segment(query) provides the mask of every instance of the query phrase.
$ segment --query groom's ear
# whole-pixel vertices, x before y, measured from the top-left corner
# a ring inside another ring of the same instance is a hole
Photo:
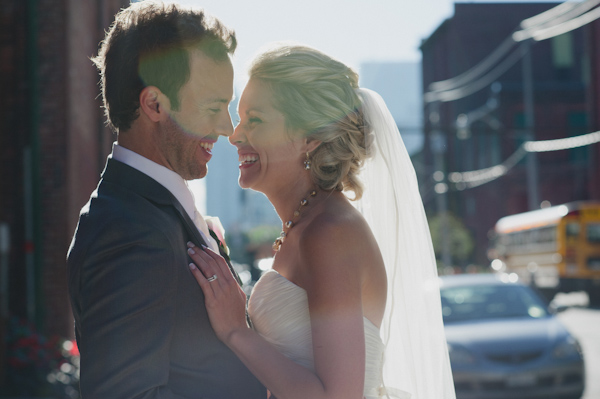
[[[164,119],[168,115],[168,111],[170,108],[170,103],[167,96],[165,96],[156,86],[146,86],[140,93],[139,99],[141,112],[143,112],[152,122],[158,122]]]

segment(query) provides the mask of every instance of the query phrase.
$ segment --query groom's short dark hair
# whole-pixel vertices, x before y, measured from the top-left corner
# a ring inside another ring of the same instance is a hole
[[[237,43],[234,31],[227,28],[218,19],[208,16],[201,10],[185,9],[176,4],[167,4],[151,1],[132,4],[118,13],[101,46],[97,57],[92,59],[100,72],[103,103],[109,126],[115,130],[128,130],[133,122],[139,115],[139,95],[145,86],[157,86],[169,99],[174,110],[179,108],[179,89],[189,80],[189,49],[199,49],[208,56],[218,61],[225,61],[235,50]]]

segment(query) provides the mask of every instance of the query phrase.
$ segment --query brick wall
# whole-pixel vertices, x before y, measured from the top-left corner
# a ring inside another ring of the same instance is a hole
[[[590,81],[588,95],[588,113],[593,116],[590,121],[590,131],[600,131],[600,20],[597,20],[585,27],[586,33],[586,41],[589,57],[589,65]],[[600,144],[596,144],[591,150],[592,164],[589,177],[590,185],[589,189],[593,196],[593,198],[600,199],[600,164]]]
[[[12,234],[8,265],[10,294],[8,304],[10,315],[22,318],[28,317],[26,294],[26,271],[27,253],[36,259],[35,320],[45,334],[73,337],[72,317],[68,300],[65,267],[65,257],[77,220],[79,210],[96,186],[113,138],[111,132],[106,129],[99,99],[98,75],[89,58],[97,53],[98,46],[118,10],[130,2],[126,0],[40,0],[29,2],[21,0],[3,0],[0,4],[0,90],[3,94],[0,98],[0,223],[7,223]],[[39,152],[33,151],[34,165],[38,165],[39,181],[34,181],[33,226],[39,226],[37,248],[26,243],[26,225],[27,213],[24,151],[34,143],[35,131],[39,142]],[[4,346],[0,345],[0,367],[5,366]],[[0,343],[2,343],[6,320],[0,320]],[[37,16],[37,23],[32,23],[31,15]],[[30,3],[35,5],[33,9],[27,9]],[[3,372],[0,368],[0,387]]]
[[[69,307],[65,271],[65,258],[76,223],[79,211],[95,187],[110,149],[111,132],[104,128],[104,120],[100,106],[97,71],[89,59],[97,53],[98,45],[122,2],[117,0],[86,2],[75,0],[41,0],[39,4],[39,13],[44,16],[39,31],[40,117],[39,134],[40,138],[41,192],[43,255],[39,310],[43,312],[44,327],[47,333],[72,336],[72,318]]]

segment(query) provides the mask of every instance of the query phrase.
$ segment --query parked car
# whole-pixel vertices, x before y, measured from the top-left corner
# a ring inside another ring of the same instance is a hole
[[[540,296],[529,287],[518,282],[516,275],[473,274],[440,277],[442,309],[457,399],[527,399],[531,398],[556,399],[580,399],[584,389],[584,362],[580,345],[548,308]]]

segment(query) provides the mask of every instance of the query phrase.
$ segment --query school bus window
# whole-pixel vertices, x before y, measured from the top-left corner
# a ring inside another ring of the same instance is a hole
[[[588,242],[600,242],[600,223],[595,223],[591,224],[591,223],[587,225],[587,238]]]
[[[554,227],[547,227],[539,230],[539,241],[542,242],[554,242],[556,239],[556,228]]]
[[[566,228],[566,235],[569,237],[575,237],[579,235],[580,229],[580,224],[578,223],[567,223]]]

